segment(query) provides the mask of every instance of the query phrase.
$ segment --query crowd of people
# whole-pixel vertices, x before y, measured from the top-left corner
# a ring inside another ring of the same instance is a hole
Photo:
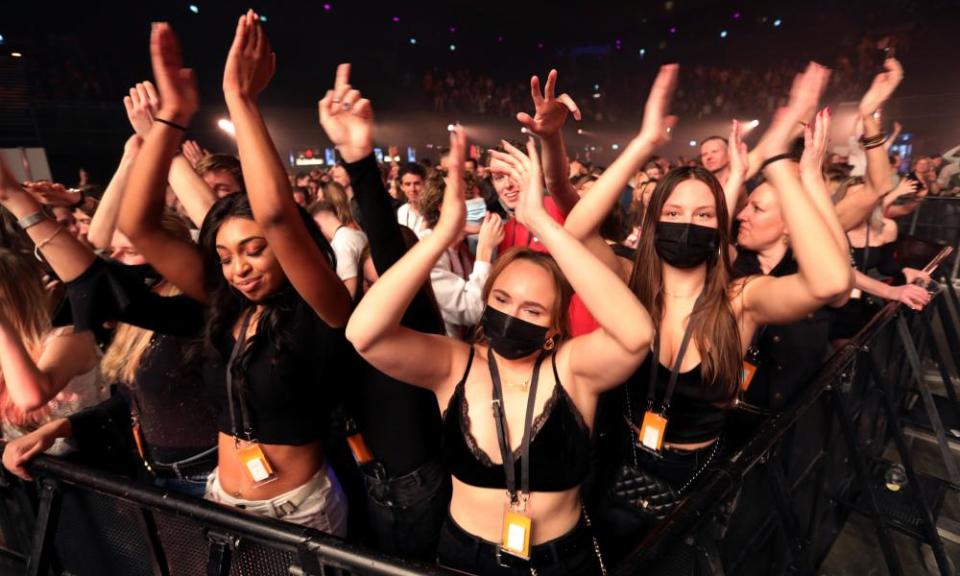
[[[770,65],[696,65],[686,74],[684,85],[679,87],[674,98],[673,110],[687,118],[728,118],[738,115],[768,116],[781,107],[793,81],[794,71],[804,62],[787,60]],[[523,82],[511,81],[474,69],[461,68],[446,70],[434,67],[423,74],[421,87],[436,112],[503,116],[512,117],[527,108],[526,90]],[[601,67],[584,66],[580,74],[565,79],[577,93],[594,96],[581,101],[583,117],[598,122],[618,122],[633,115],[637,105],[637,95],[643,93],[647,79],[623,74],[619,69],[611,70]],[[856,44],[836,55],[830,63],[832,74],[824,97],[832,101],[849,101],[857,99],[869,84],[885,55],[906,50],[908,38],[901,34],[886,34],[879,36],[865,36]]]
[[[394,554],[477,574],[606,574],[714,466],[730,456],[758,423],[738,416],[744,403],[775,412],[795,397],[837,343],[853,336],[884,300],[920,311],[931,299],[929,275],[897,263],[898,222],[932,194],[955,190],[956,172],[937,185],[952,156],[915,159],[911,176],[899,177],[877,114],[902,79],[901,65],[891,57],[860,95],[859,161],[830,154],[830,109],[817,108],[832,73],[813,62],[759,106],[782,106],[756,146],[748,151],[736,120],[726,136],[703,135],[699,158],[674,164],[658,156],[676,121],[674,99],[687,78],[677,65],[661,66],[646,100],[638,133],[605,169],[569,159],[562,134],[567,117],[582,113],[570,97],[556,95],[557,72],[535,79],[521,108],[516,91],[479,105],[516,114],[532,136],[471,157],[465,132],[457,126],[436,165],[376,163],[374,105],[350,80],[350,64],[342,64],[319,104],[319,124],[339,155],[337,167],[290,174],[275,147],[257,102],[275,74],[276,58],[259,17],[251,10],[239,18],[223,72],[223,95],[235,130],[239,156],[209,152],[184,137],[199,106],[194,71],[183,67],[179,42],[168,23],[153,24],[150,46],[153,79],[133,86],[123,102],[133,130],[113,178],[100,198],[50,182],[19,182],[0,164],[4,246],[0,249],[0,404],[6,469],[29,481],[31,459],[45,451],[242,511],[304,525]],[[665,556],[688,573],[696,573],[699,556],[676,549]]]

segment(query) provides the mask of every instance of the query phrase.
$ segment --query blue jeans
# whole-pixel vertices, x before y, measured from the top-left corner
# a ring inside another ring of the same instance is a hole
[[[446,517],[451,491],[451,483],[449,477],[437,461],[432,461],[405,475],[393,478],[389,477],[382,463],[376,460],[360,466],[367,494],[367,513],[371,534],[377,547],[384,552],[410,558],[432,561],[435,557],[440,531]]]
[[[174,477],[170,478],[154,478],[154,485],[159,488],[169,490],[184,495],[200,499],[203,499],[205,490],[208,473],[202,473],[194,475],[178,478]]]

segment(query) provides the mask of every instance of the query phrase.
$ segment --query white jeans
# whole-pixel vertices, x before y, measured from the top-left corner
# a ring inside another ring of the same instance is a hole
[[[220,483],[217,468],[208,476],[204,498],[227,506],[236,507],[253,514],[280,519],[289,522],[313,528],[340,537],[346,537],[348,508],[346,497],[332,468],[325,464],[312,478],[300,486],[267,500],[247,500],[234,497],[223,489]]]

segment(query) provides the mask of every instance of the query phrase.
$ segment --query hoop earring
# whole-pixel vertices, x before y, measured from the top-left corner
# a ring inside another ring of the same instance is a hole
[[[546,351],[551,351],[555,346],[555,341],[553,337],[551,337],[544,342],[543,349]]]

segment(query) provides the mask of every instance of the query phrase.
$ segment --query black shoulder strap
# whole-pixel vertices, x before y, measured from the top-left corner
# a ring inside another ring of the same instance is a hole
[[[233,368],[236,360],[243,348],[246,341],[246,335],[255,307],[251,307],[245,312],[241,322],[240,331],[236,339],[226,366],[226,379],[231,428],[235,439],[239,440],[241,433],[237,426],[233,393]],[[243,426],[243,433],[247,439],[251,441],[253,432],[248,410],[242,394],[240,394],[241,415]]]

